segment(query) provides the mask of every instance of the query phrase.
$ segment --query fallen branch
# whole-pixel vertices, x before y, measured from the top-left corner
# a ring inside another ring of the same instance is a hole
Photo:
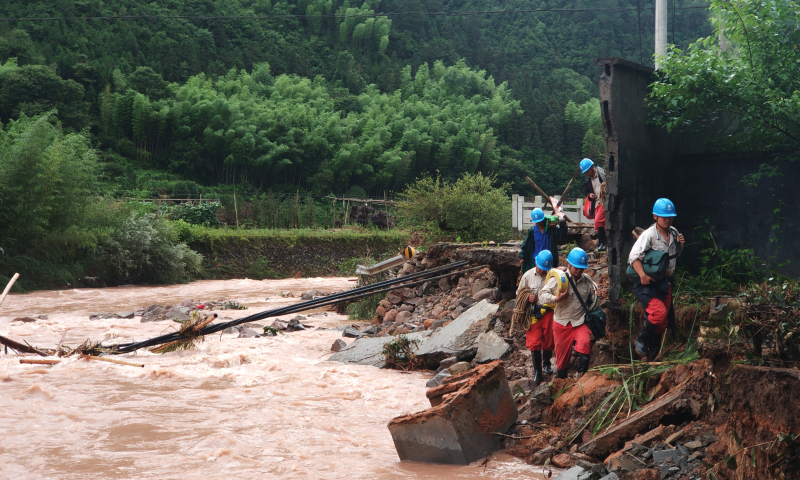
[[[82,355],[78,358],[89,360],[95,360],[122,365],[138,367],[144,368],[145,364],[139,364],[115,359],[107,358],[91,355]]]
[[[49,355],[29,345],[25,345],[17,342],[5,337],[0,336],[0,344],[4,345],[19,353],[30,353],[45,357]]]
[[[60,363],[60,360],[40,359],[19,359],[20,364],[33,364],[37,365],[41,364],[46,365],[54,365]]]

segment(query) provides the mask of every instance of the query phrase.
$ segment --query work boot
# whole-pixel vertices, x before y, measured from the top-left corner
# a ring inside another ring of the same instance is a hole
[[[589,368],[590,360],[590,355],[588,354],[578,353],[578,364],[579,362],[578,373],[580,377],[587,372]]]
[[[604,226],[603,228],[602,226],[598,231],[598,246],[596,250],[599,251],[606,251],[607,249],[607,237]]]
[[[532,352],[533,354],[533,363],[535,374],[533,380],[537,384],[543,382],[542,367],[542,353],[540,350],[536,350]]]
[[[568,373],[567,369],[557,369],[557,378],[562,379],[566,379],[567,377],[567,373]]]
[[[655,327],[649,320],[646,314],[643,317],[642,326],[639,334],[636,339],[635,346],[636,353],[641,357],[647,357],[649,362],[651,355],[651,351],[650,351],[653,340],[652,340],[655,335],[654,331]]]
[[[552,351],[542,351],[543,367],[543,373],[548,376],[553,374],[553,370],[551,366]]]

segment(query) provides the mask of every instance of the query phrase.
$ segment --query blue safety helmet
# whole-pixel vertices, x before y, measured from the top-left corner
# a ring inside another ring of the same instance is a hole
[[[533,223],[538,223],[544,220],[545,219],[545,215],[542,209],[540,208],[534,208],[531,213],[531,218]]]
[[[580,269],[584,269],[588,268],[588,257],[586,253],[583,249],[576,247],[568,254],[567,260],[569,264],[576,268]]]
[[[657,216],[662,217],[676,217],[676,213],[675,208],[673,202],[666,198],[659,198],[654,204],[652,213]]]
[[[553,262],[553,257],[552,253],[548,250],[542,250],[536,255],[535,259],[535,263],[537,267],[544,271],[548,271],[552,268]]]
[[[587,158],[582,159],[579,164],[581,171],[581,173],[584,174],[592,167],[594,166],[594,162],[591,159]]]

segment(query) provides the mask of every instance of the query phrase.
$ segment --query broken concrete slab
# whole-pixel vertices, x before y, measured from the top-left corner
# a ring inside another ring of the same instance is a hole
[[[389,336],[381,337],[359,337],[345,348],[328,358],[329,361],[336,361],[344,363],[349,363],[375,366],[381,368],[385,365],[384,357],[382,351],[384,344],[393,341],[397,337]],[[423,341],[432,333],[429,331],[422,331],[405,335],[411,341]]]
[[[434,369],[443,359],[472,346],[479,334],[483,332],[488,324],[489,317],[498,311],[499,305],[489,303],[487,300],[482,300],[471,307],[446,326],[436,331],[423,343],[419,347],[415,353]]]
[[[500,437],[494,433],[504,433],[517,420],[517,411],[513,401],[502,361],[497,361],[445,379],[444,384],[426,392],[433,408],[418,413],[397,417],[391,420],[388,427],[401,460],[464,465],[482,458],[496,450],[500,443]]]
[[[495,331],[489,331],[479,335],[476,341],[478,348],[475,360],[478,363],[485,363],[502,358],[511,348]]]

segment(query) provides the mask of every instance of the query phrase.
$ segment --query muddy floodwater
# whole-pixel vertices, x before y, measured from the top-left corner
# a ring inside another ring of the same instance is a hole
[[[0,351],[0,478],[5,479],[157,479],[382,478],[543,478],[541,469],[499,453],[485,466],[442,466],[399,462],[386,424],[392,417],[426,408],[425,383],[431,373],[409,373],[328,362],[331,345],[342,334],[334,328],[348,324],[346,317],[318,310],[305,314],[312,330],[262,338],[237,338],[237,334],[215,334],[192,350],[159,355],[144,351],[114,358],[145,364],[142,368],[68,358],[53,366],[19,364],[20,356]],[[49,291],[9,295],[0,308],[0,335],[43,348],[55,348],[66,330],[64,344],[73,347],[88,340],[115,343],[143,340],[178,328],[174,321],[140,323],[140,318],[89,320],[91,314],[105,312],[119,313],[140,310],[153,304],[174,305],[186,299],[207,300],[234,299],[250,307],[247,311],[219,310],[220,317],[238,318],[301,300],[281,297],[281,291],[299,295],[313,288],[330,293],[350,288],[354,283],[350,278],[202,281],[185,285]],[[33,322],[13,321],[19,317],[33,317],[48,316]],[[256,323],[270,325],[272,318]]]

